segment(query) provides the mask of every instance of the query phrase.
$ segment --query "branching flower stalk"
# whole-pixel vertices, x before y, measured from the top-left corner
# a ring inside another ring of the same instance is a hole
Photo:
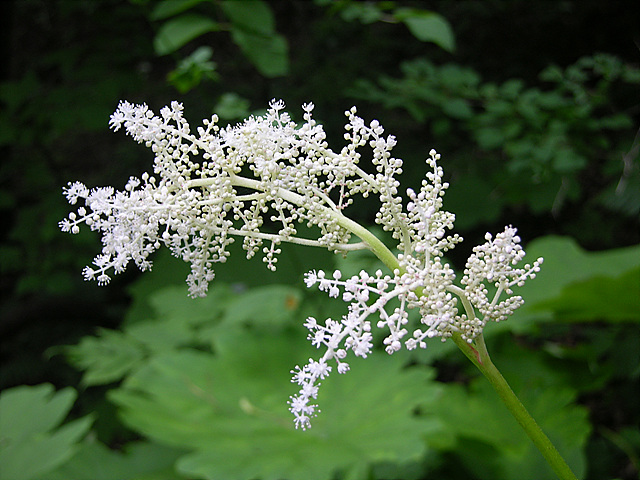
[[[459,282],[443,256],[463,239],[452,231],[456,216],[442,209],[442,198],[448,186],[438,163],[440,156],[433,149],[426,160],[428,170],[418,192],[407,188],[403,197],[397,177],[402,171],[402,161],[390,155],[396,142],[376,120],[366,124],[353,108],[346,112],[345,145],[338,153],[329,148],[323,128],[312,118],[313,104],[302,105],[304,122],[299,126],[285,113],[283,101],[272,101],[266,115],[250,117],[238,125],[221,128],[215,115],[193,132],[176,101],[156,115],[145,105],[133,105],[123,100],[109,122],[114,131],[124,128],[138,143],[143,143],[155,153],[153,173],[130,178],[122,192],[111,187],[89,188],[80,182],[70,183],[63,191],[71,205],[82,204],[59,224],[64,232],[78,233],[82,223],[102,233],[103,250],[83,272],[85,279],[108,284],[112,274],[122,273],[131,261],[143,271],[152,267],[149,255],[163,245],[192,266],[187,281],[191,297],[205,296],[214,275],[213,264],[228,260],[228,246],[240,237],[248,259],[260,252],[268,269],[275,270],[283,242],[325,248],[338,254],[367,248],[385,264],[389,271],[364,272],[346,279],[341,272],[309,271],[304,282],[348,303],[347,312],[340,320],[307,318],[305,324],[312,344],[323,351],[322,357],[292,371],[293,380],[301,390],[288,401],[296,427],[307,429],[318,412],[317,398],[321,381],[335,368],[340,374],[349,371],[348,352],[366,358],[373,349],[372,322],[386,332],[385,349],[390,355],[404,347],[408,349],[426,348],[428,338],[451,339],[487,378],[561,479],[575,479],[568,466],[517,398],[488,356],[482,334],[486,322],[506,320],[524,301],[512,291],[539,272],[542,258],[520,267],[525,254],[515,228],[509,226],[496,235],[486,234],[485,243],[474,248]],[[397,255],[373,233],[344,214],[356,195],[380,199],[375,221],[391,234]],[[370,148],[374,173],[368,173],[359,166],[363,147]],[[298,230],[302,223],[318,234],[303,238]]]

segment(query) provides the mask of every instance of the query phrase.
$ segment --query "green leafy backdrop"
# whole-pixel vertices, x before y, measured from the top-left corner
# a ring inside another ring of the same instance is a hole
[[[105,289],[82,281],[80,272],[101,246],[91,231],[72,237],[60,233],[56,224],[68,211],[60,190],[69,180],[121,188],[129,177],[150,169],[149,150],[108,131],[108,118],[121,99],[148,103],[155,111],[176,98],[193,124],[215,112],[227,123],[264,110],[270,98],[282,98],[298,120],[302,103],[312,101],[335,149],[342,145],[343,111],[356,104],[362,117],[379,120],[399,141],[395,154],[405,160],[403,186],[416,186],[424,174],[424,158],[431,147],[439,150],[450,187],[444,207],[457,214],[456,228],[466,239],[448,258],[460,270],[473,245],[508,224],[518,227],[530,259],[546,258],[539,276],[521,290],[527,302],[512,320],[487,326],[486,338],[496,363],[582,479],[636,479],[640,468],[640,418],[636,400],[640,394],[640,136],[640,72],[637,53],[639,2],[586,0],[561,2],[475,1],[231,0],[13,0],[0,4],[3,61],[0,82],[0,211],[4,221],[0,238],[2,375],[0,379],[0,474],[1,480],[278,478],[395,479],[545,479],[554,477],[485,384],[452,344],[435,342],[424,351],[352,361],[352,372],[327,378],[318,400],[322,411],[310,432],[294,431],[285,401],[296,389],[289,370],[313,355],[302,324],[307,315],[339,317],[345,306],[302,288],[305,270],[341,268],[347,274],[381,268],[373,257],[360,253],[344,258],[296,247],[286,249],[273,275],[258,261],[244,261],[239,247],[219,270],[208,298],[190,301],[184,285],[185,265],[161,252],[151,273],[126,272]],[[367,225],[373,223],[374,205],[358,201],[348,213]]]

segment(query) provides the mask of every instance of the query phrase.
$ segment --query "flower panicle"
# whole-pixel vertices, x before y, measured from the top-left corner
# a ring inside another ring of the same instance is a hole
[[[132,262],[141,270],[151,269],[150,255],[163,245],[192,267],[187,279],[190,296],[205,296],[214,277],[214,264],[227,261],[230,245],[239,237],[248,259],[260,253],[267,268],[275,271],[283,242],[322,247],[337,253],[369,248],[389,267],[389,273],[364,271],[344,280],[342,272],[309,271],[304,280],[307,287],[313,287],[347,303],[347,312],[338,320],[308,318],[305,324],[311,344],[324,351],[321,357],[291,371],[300,392],[288,400],[296,427],[306,429],[319,411],[316,401],[320,384],[335,367],[339,374],[349,371],[348,353],[365,358],[373,352],[373,326],[386,331],[383,343],[388,355],[406,349],[426,348],[428,338],[440,337],[442,341],[455,335],[470,343],[479,337],[488,321],[503,321],[524,303],[513,291],[539,272],[543,259],[520,266],[525,254],[515,227],[508,226],[496,235],[486,234],[485,243],[474,248],[457,286],[455,273],[444,258],[463,238],[452,232],[456,215],[443,209],[443,197],[447,189],[439,154],[432,149],[426,160],[427,172],[418,190],[408,189],[401,195],[399,178],[404,162],[391,154],[396,142],[375,119],[367,125],[354,107],[346,111],[345,146],[338,152],[329,148],[323,127],[314,120],[312,103],[302,105],[302,123],[294,123],[281,100],[273,100],[264,116],[252,116],[234,126],[220,127],[215,115],[193,130],[183,115],[183,105],[174,101],[157,115],[147,106],[122,101],[108,123],[115,132],[122,129],[136,141],[145,144],[154,154],[153,173],[130,178],[121,192],[109,186],[90,189],[82,182],[70,182],[62,191],[75,210],[58,224],[62,231],[77,234],[83,224],[102,235],[102,250],[83,271],[84,278],[105,285]],[[355,196],[377,196],[380,205],[374,220],[392,236],[399,254],[395,255],[378,238],[345,215]],[[360,165],[362,148],[369,147],[374,172],[365,172]],[[315,229],[312,238],[300,236],[299,224]],[[354,234],[363,241],[351,241]]]
[[[514,294],[513,287],[522,287],[527,279],[535,278],[544,259],[539,258],[531,264],[518,267],[525,255],[515,228],[510,226],[494,237],[488,232],[485,237],[486,243],[475,247],[467,262],[461,283],[464,289],[454,286],[455,275],[448,265],[441,262],[440,256],[434,254],[428,262],[411,256],[399,255],[401,268],[394,271],[394,275],[386,275],[380,270],[371,275],[364,271],[343,281],[341,271],[337,270],[329,277],[324,271],[310,271],[304,276],[307,288],[315,287],[334,298],[340,298],[348,304],[348,313],[338,322],[329,318],[322,324],[311,316],[304,325],[310,332],[308,338],[315,347],[326,349],[318,362],[324,366],[322,379],[331,371],[327,361],[336,360],[338,373],[344,373],[350,369],[345,359],[350,349],[356,356],[365,357],[372,352],[371,316],[377,317],[375,324],[377,328],[389,330],[383,341],[387,353],[392,354],[400,350],[403,344],[409,350],[427,347],[426,338],[440,337],[443,341],[457,333],[464,340],[470,343],[481,334],[488,321],[503,321],[525,302],[522,297]],[[318,405],[308,403],[317,398],[320,376],[307,374],[302,382],[300,372],[310,372],[315,370],[316,361],[310,359],[310,363],[302,368],[296,367],[292,381],[301,386],[299,393],[289,399],[290,411],[294,414],[296,427],[309,428]],[[457,296],[463,296],[471,308],[459,313]],[[410,322],[410,310],[418,311],[418,321]],[[496,290],[492,298],[488,298],[488,285],[493,285]],[[416,255],[422,258],[422,250]]]

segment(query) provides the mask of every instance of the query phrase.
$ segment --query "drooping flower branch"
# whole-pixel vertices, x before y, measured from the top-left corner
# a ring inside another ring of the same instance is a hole
[[[339,322],[329,318],[322,325],[314,318],[308,318],[305,326],[310,332],[308,337],[314,346],[326,349],[319,361],[310,359],[309,364],[293,371],[293,381],[301,387],[300,392],[290,398],[290,409],[295,417],[296,427],[308,428],[318,406],[313,402],[317,397],[319,384],[331,371],[330,360],[336,361],[338,373],[344,373],[350,369],[345,359],[349,349],[357,356],[365,357],[373,350],[370,315],[375,319],[377,328],[389,330],[383,342],[387,353],[391,354],[401,349],[403,344],[407,349],[426,348],[428,338],[439,337],[444,340],[457,334],[463,342],[470,344],[481,334],[488,320],[503,321],[524,303],[522,297],[515,295],[511,287],[515,285],[521,286],[527,278],[533,278],[540,269],[541,258],[521,268],[514,268],[525,255],[514,228],[508,227],[494,239],[487,233],[487,243],[475,248],[466,265],[462,288],[454,285],[455,274],[448,264],[442,263],[440,255],[434,255],[427,261],[425,256],[419,262],[414,255],[399,255],[399,268],[395,268],[393,277],[378,271],[372,276],[364,271],[346,280],[341,280],[341,272],[337,269],[330,278],[323,271],[307,273],[305,281],[308,287],[316,285],[332,297],[340,297],[349,304],[348,311]],[[412,308],[419,312],[419,323],[411,328],[409,324],[409,312]],[[488,287],[493,285],[496,290],[491,300],[488,299]],[[458,311],[458,299],[462,302],[463,312]]]

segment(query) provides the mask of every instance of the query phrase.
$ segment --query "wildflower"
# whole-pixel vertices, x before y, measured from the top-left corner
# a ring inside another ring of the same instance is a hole
[[[248,259],[260,252],[268,269],[275,270],[283,242],[322,247],[339,253],[368,248],[389,267],[389,272],[366,272],[344,279],[342,272],[311,271],[305,275],[305,283],[349,304],[341,320],[308,318],[305,323],[312,345],[324,350],[321,357],[291,371],[300,391],[288,401],[296,426],[306,430],[317,413],[319,385],[335,368],[341,374],[349,371],[348,353],[365,358],[373,351],[372,325],[387,332],[383,342],[388,355],[406,349],[426,348],[428,338],[439,337],[444,341],[455,334],[470,343],[479,336],[488,320],[503,321],[524,303],[512,290],[539,272],[542,259],[518,268],[525,254],[513,226],[494,236],[487,234],[484,245],[475,247],[466,264],[460,287],[454,284],[455,274],[443,257],[463,239],[451,232],[456,217],[443,209],[443,197],[449,184],[444,180],[439,154],[433,149],[426,160],[427,172],[418,192],[409,188],[402,197],[398,178],[404,162],[390,155],[396,142],[375,119],[367,125],[354,108],[346,111],[345,146],[338,152],[329,149],[324,130],[312,117],[313,104],[302,105],[304,123],[297,125],[284,110],[284,102],[273,100],[264,116],[252,116],[236,126],[219,127],[215,115],[193,131],[176,101],[156,115],[146,106],[122,101],[109,121],[114,132],[121,129],[154,152],[153,173],[130,179],[121,192],[110,186],[90,189],[80,182],[69,183],[62,191],[70,204],[78,207],[58,224],[63,232],[78,233],[82,224],[102,233],[102,251],[83,272],[84,279],[108,284],[112,274],[122,273],[132,261],[141,270],[151,269],[150,255],[163,245],[192,266],[187,281],[191,297],[204,296],[214,276],[214,264],[227,261],[229,245],[240,237]],[[355,196],[377,196],[380,204],[374,220],[394,238],[397,256],[370,232],[345,215]],[[367,173],[358,166],[363,147],[369,147],[375,173]],[[297,230],[302,223],[315,229],[315,236],[303,237]],[[490,300],[489,286],[496,289]]]

